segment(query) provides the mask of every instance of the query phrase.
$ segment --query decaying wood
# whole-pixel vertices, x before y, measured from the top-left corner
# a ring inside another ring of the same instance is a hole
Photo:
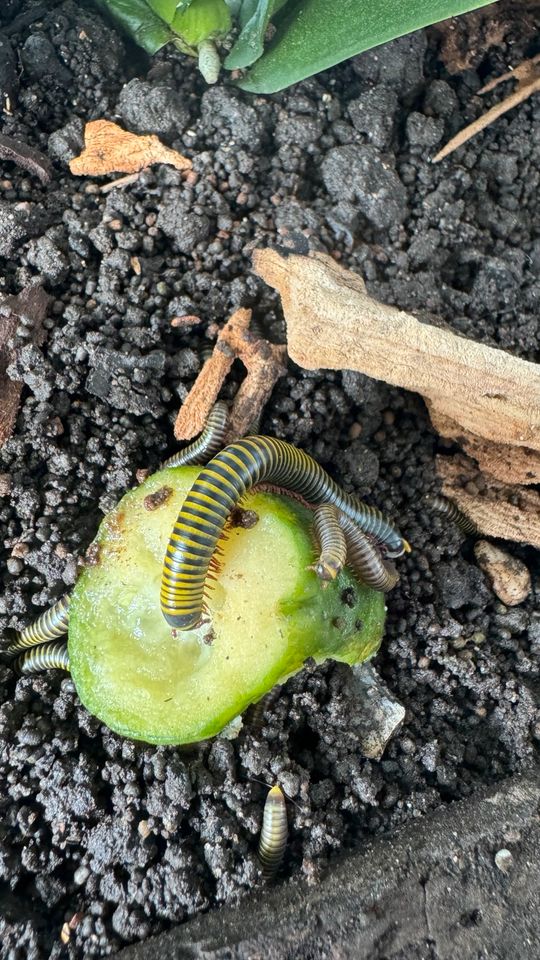
[[[315,253],[308,257],[274,250],[255,250],[254,271],[280,293],[287,325],[289,354],[296,363],[308,369],[352,369],[419,393],[430,401],[431,409],[455,422],[479,438],[540,451],[540,366],[426,323],[394,307],[383,305],[369,296],[361,278],[339,266],[327,255]]]
[[[488,576],[495,594],[506,606],[514,606],[523,602],[529,594],[531,589],[531,577],[528,569],[523,562],[490,542],[479,540],[475,545],[474,550],[476,559],[479,566]]]
[[[256,428],[261,414],[277,380],[285,373],[286,348],[255,336],[249,329],[252,311],[241,308],[233,314],[219,333],[212,355],[207,359],[177,417],[174,431],[176,439],[189,440],[201,431],[235,359],[239,359],[246,369],[246,376],[235,396],[230,414],[227,442],[242,436]]]
[[[84,136],[85,148],[79,156],[71,160],[69,165],[72,174],[97,176],[118,172],[128,174],[134,174],[146,167],[158,163],[170,164],[180,171],[189,170],[192,166],[191,161],[175,151],[162,144],[156,135],[137,135],[124,130],[116,124],[105,120],[96,120],[86,124]]]
[[[465,515],[474,521],[480,532],[487,536],[529,544],[540,549],[540,494],[534,489],[509,485],[490,477],[482,475],[473,460],[461,454],[436,457],[437,472],[443,484],[442,493],[454,502]]]
[[[439,162],[465,143],[478,133],[493,123],[501,116],[540,90],[540,53],[534,57],[521,63],[512,70],[485,85],[478,93],[483,94],[489,92],[502,82],[512,79],[517,81],[516,87],[509,95],[456,134],[433,158],[432,162]]]
[[[433,425],[439,434],[446,438],[455,440],[467,454],[476,460],[482,472],[508,484],[532,485],[540,483],[540,452],[527,447],[520,447],[486,440],[466,430],[453,420],[441,414],[427,401],[428,408]]]
[[[45,335],[43,324],[50,299],[41,286],[25,287],[17,296],[6,296],[0,299],[0,447],[11,434],[15,424],[23,383],[8,378],[7,369],[16,360],[18,349],[25,343],[32,343],[39,347],[44,341]],[[27,327],[30,335],[25,341],[17,341],[17,330],[23,321]]]

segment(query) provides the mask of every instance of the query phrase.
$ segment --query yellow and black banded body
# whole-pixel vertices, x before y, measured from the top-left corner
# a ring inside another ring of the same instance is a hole
[[[285,798],[279,786],[275,785],[269,791],[265,804],[258,851],[258,856],[261,864],[264,880],[270,880],[275,877],[282,861],[286,848],[288,831],[286,803]]]
[[[428,506],[435,512],[447,518],[453,522],[467,535],[473,535],[478,533],[478,528],[474,521],[469,518],[459,509],[455,503],[443,496],[435,495],[427,498]]]
[[[66,634],[68,630],[69,618],[69,596],[65,595],[56,602],[52,607],[47,610],[33,623],[18,633],[16,639],[3,651],[8,655],[13,655],[24,649],[46,643]]]
[[[266,481],[291,489],[313,505],[332,503],[357,523],[359,527],[385,545],[389,554],[400,555],[408,547],[397,531],[378,510],[343,491],[309,455],[281,439],[254,435],[227,446],[204,467],[187,495],[172,532],[164,559],[161,589],[161,610],[166,621],[176,629],[190,630],[201,621],[204,588],[209,566],[229,515],[249,488]]]
[[[19,657],[15,664],[16,671],[22,675],[29,675],[41,672],[50,669],[60,669],[69,672],[69,657],[66,642],[57,640],[28,650]]]
[[[377,545],[348,517],[338,510],[338,522],[345,536],[347,547],[347,564],[353,569],[359,580],[367,586],[382,592],[387,592],[395,586],[399,577],[394,565],[382,557]]]
[[[314,514],[314,533],[320,551],[320,555],[313,567],[319,578],[324,581],[330,581],[335,579],[345,565],[347,557],[347,545],[344,533],[339,523],[338,516],[339,512],[336,507],[329,504],[323,504],[316,508]]]
[[[222,447],[228,424],[228,405],[222,401],[218,401],[211,410],[203,430],[197,439],[162,463],[162,468],[201,464],[208,462]]]

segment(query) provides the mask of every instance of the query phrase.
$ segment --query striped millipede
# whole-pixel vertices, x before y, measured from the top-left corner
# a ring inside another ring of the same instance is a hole
[[[17,634],[17,638],[3,652],[10,657],[27,648],[44,644],[66,634],[68,630],[69,618],[69,607],[70,597],[64,594],[52,607],[47,610],[35,621]]]
[[[283,858],[286,848],[288,831],[286,803],[284,795],[279,786],[275,785],[269,791],[265,803],[263,814],[263,820],[259,843],[258,854],[262,869],[263,877],[267,881],[273,879],[277,873]]]
[[[460,510],[455,503],[443,496],[439,495],[433,495],[426,498],[429,507],[435,512],[451,520],[467,535],[473,535],[478,533],[477,525]]]
[[[315,534],[320,547],[320,557],[313,567],[319,577],[324,580],[332,579],[331,573],[335,568],[337,574],[345,563],[352,567],[359,580],[366,585],[378,591],[387,592],[395,586],[399,578],[394,566],[382,557],[377,545],[348,517],[333,505],[325,505],[315,509],[314,524]],[[336,570],[335,558],[339,559],[339,565]]]
[[[201,434],[190,444],[169,458],[162,464],[163,468],[205,463],[213,457],[221,448],[224,440],[229,418],[228,405],[223,401],[218,401],[211,410]]]
[[[319,578],[324,581],[333,581],[345,565],[347,558],[347,545],[344,532],[340,525],[338,517],[339,511],[333,505],[324,504],[317,507],[314,512],[314,533],[320,549],[320,555],[313,567]]]
[[[399,576],[393,564],[382,557],[377,546],[369,538],[349,517],[338,511],[338,522],[345,536],[347,547],[347,564],[351,566],[360,581],[373,589],[384,592],[391,590],[398,583]]]
[[[376,508],[371,507],[342,490],[308,454],[279,439],[254,435],[227,446],[204,467],[188,493],[171,534],[164,559],[161,586],[161,610],[166,622],[177,629],[188,630],[196,626],[202,618],[204,590],[209,567],[229,514],[250,487],[265,481],[289,488],[314,505],[332,503],[357,523],[360,528],[382,543],[389,555],[399,556],[409,547],[397,531]]]
[[[57,640],[44,645],[29,649],[18,658],[15,664],[15,670],[22,675],[29,675],[50,669],[60,669],[69,672],[69,657],[66,642]]]

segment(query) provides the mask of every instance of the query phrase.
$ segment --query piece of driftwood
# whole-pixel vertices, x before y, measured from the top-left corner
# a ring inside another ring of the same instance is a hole
[[[211,356],[206,360],[177,417],[174,430],[176,439],[189,440],[201,431],[235,359],[240,359],[246,370],[246,375],[235,396],[231,409],[226,442],[242,437],[251,430],[256,429],[260,416],[277,380],[285,373],[286,348],[256,336],[250,331],[251,311],[242,307],[232,315],[218,335],[217,341]]]
[[[540,452],[529,448],[486,440],[466,430],[453,420],[441,414],[427,401],[428,408],[433,425],[441,436],[456,441],[468,455],[476,460],[482,472],[508,484],[516,484],[531,485],[540,483]]]
[[[462,454],[451,456],[437,456],[436,461],[437,473],[442,482],[442,493],[455,503],[461,511],[475,523],[480,533],[490,537],[505,539],[531,545],[540,549],[540,495],[536,489],[506,484],[491,477],[487,478],[481,473],[472,459]]]
[[[352,369],[421,394],[430,401],[430,407],[480,438],[540,451],[540,366],[426,323],[394,307],[384,305],[370,297],[361,278],[339,266],[327,255],[316,253],[306,256],[269,249],[254,251],[254,271],[280,292],[287,326],[289,355],[297,364],[309,369]]]
[[[0,298],[0,447],[11,434],[15,424],[23,384],[7,376],[7,369],[16,360],[18,349],[25,343],[32,343],[39,347],[44,341],[46,333],[43,324],[51,298],[40,286],[25,287],[17,296],[11,295]],[[17,330],[22,323],[28,329],[28,337],[24,340],[17,340]]]
[[[85,147],[81,154],[70,161],[69,166],[72,174],[96,176],[118,172],[128,174],[135,174],[146,167],[158,163],[170,164],[180,171],[192,169],[191,161],[176,151],[167,147],[154,135],[137,135],[124,130],[116,124],[106,120],[96,120],[86,124],[84,135]]]

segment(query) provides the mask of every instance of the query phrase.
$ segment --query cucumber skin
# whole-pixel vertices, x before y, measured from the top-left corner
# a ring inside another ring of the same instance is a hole
[[[184,489],[178,504],[168,507],[172,517],[166,523],[167,530],[171,530],[179,504],[201,468],[184,467],[162,470],[128,493],[102,521],[92,551],[100,556],[97,565],[85,568],[75,586],[71,600],[68,644],[72,676],[79,696],[86,708],[116,732],[132,739],[158,744],[179,744],[193,742],[215,736],[229,722],[272,688],[300,670],[308,657],[320,663],[329,658],[353,664],[367,659],[378,650],[382,637],[385,607],[383,595],[359,585],[347,569],[324,591],[313,572],[304,569],[313,561],[314,553],[310,535],[311,513],[294,500],[267,494],[255,494],[242,506],[258,511],[262,520],[276,524],[281,536],[291,534],[298,557],[297,577],[288,595],[282,598],[275,616],[286,636],[286,647],[260,676],[253,675],[246,685],[231,691],[225,682],[217,697],[214,688],[207,712],[195,717],[168,711],[162,725],[156,723],[150,693],[136,686],[130,696],[124,685],[138,653],[136,647],[130,645],[133,631],[123,631],[124,618],[119,628],[121,644],[127,648],[118,668],[118,687],[102,682],[100,658],[115,657],[117,648],[113,630],[105,629],[105,643],[98,639],[101,628],[116,617],[114,575],[121,580],[118,617],[126,618],[125,590],[127,585],[135,598],[144,591],[149,579],[142,572],[140,585],[122,581],[124,530],[133,531],[130,521],[132,515],[144,525],[145,518],[155,516],[142,511],[142,502],[146,496],[165,486]],[[164,635],[164,646],[172,642],[156,601],[155,633]],[[156,571],[151,574],[158,584],[163,553],[158,543],[150,540]],[[137,562],[132,553],[140,549],[141,555],[146,542],[142,536],[132,543],[129,562]],[[128,698],[128,716],[117,702]],[[204,656],[211,656],[211,649],[200,646]],[[195,669],[194,685],[204,665]],[[357,600],[349,606],[351,588]],[[249,565],[249,553],[246,548],[245,561]],[[158,699],[163,700],[157,683]],[[349,602],[343,600],[348,590]],[[158,663],[162,671],[166,662]]]

